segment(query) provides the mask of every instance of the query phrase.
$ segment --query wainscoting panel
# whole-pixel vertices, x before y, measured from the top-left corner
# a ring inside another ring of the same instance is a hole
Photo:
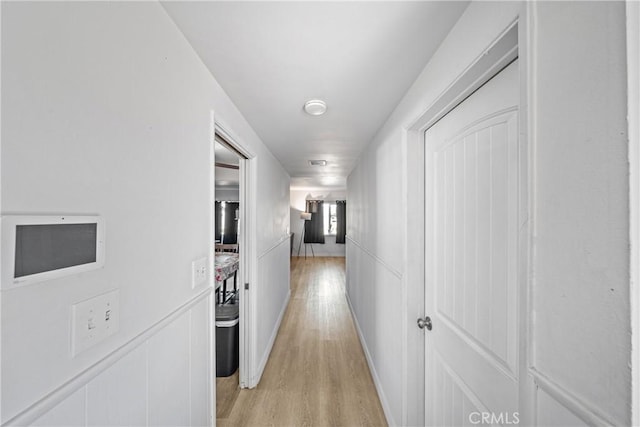
[[[387,421],[391,425],[398,425],[402,417],[402,392],[403,382],[401,374],[404,357],[402,350],[402,338],[406,333],[402,320],[402,300],[401,296],[402,278],[400,274],[357,242],[347,238],[347,297],[357,329]]]
[[[120,361],[109,368],[87,385],[87,424],[108,426],[119,425],[146,425],[147,419],[146,406],[147,374],[146,369],[139,368],[146,366],[147,352],[147,346],[144,344],[123,357]],[[144,402],[140,401],[140,396],[144,396]]]
[[[212,412],[212,408],[213,396],[211,392],[212,381],[215,381],[215,374],[209,372],[209,365],[212,361],[209,349],[210,343],[208,338],[214,323],[210,311],[210,307],[205,300],[204,304],[199,304],[193,307],[191,311],[190,328],[191,332],[190,353],[191,360],[190,367],[190,394],[191,426],[204,426],[209,425]]]
[[[537,425],[551,427],[569,427],[585,426],[589,425],[579,418],[562,405],[555,399],[543,390],[539,388],[537,390],[537,405],[536,409]]]
[[[290,253],[289,236],[286,236],[258,257],[257,280],[251,295],[255,300],[251,302],[255,310],[255,316],[251,325],[255,330],[255,344],[252,370],[253,376],[250,380],[249,388],[255,387],[259,382],[267,362],[283,316],[289,300],[290,292]]]
[[[213,426],[212,407],[215,375],[212,371],[211,336],[211,312],[213,293],[206,291],[174,311],[159,322],[96,364],[13,418],[7,421],[4,425],[66,426],[95,426],[120,425],[145,426]]]
[[[86,403],[85,394],[85,388],[81,388],[44,415],[36,420],[32,425],[45,427],[56,426],[66,426],[70,427],[85,426],[85,407]]]
[[[154,426],[159,425],[171,425],[175,426],[190,425],[190,417],[189,396],[190,392],[189,381],[189,313],[179,318],[155,336],[149,340],[148,349],[149,401],[149,424]]]

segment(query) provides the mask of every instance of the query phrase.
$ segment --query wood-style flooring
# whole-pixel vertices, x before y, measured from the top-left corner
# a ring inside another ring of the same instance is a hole
[[[365,357],[356,332],[345,297],[345,267],[344,258],[321,257],[304,259],[293,257],[291,263],[291,297],[270,357],[259,385],[254,389],[239,390],[237,376],[217,380],[217,426],[384,426],[386,422]]]

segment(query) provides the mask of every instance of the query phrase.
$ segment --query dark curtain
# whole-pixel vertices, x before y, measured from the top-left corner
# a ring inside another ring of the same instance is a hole
[[[221,206],[221,202],[217,201],[215,203],[215,241],[220,243],[221,235],[222,211]]]
[[[336,201],[336,215],[337,223],[336,228],[337,226],[336,233],[336,243],[341,244],[345,244],[346,232],[346,201]]]
[[[312,214],[311,220],[305,222],[305,230],[304,243],[325,243],[324,232],[324,216],[323,201],[307,201],[307,212],[311,212]]]
[[[239,208],[239,202],[225,202],[225,226],[224,241],[221,243],[228,244],[236,244],[238,240],[238,222],[236,212]]]

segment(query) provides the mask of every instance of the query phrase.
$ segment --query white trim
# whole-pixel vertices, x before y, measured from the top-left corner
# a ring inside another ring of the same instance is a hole
[[[257,342],[258,338],[256,332],[258,324],[257,311],[257,301],[256,294],[258,278],[257,233],[257,191],[258,183],[257,179],[256,160],[241,160],[244,180],[241,180],[243,199],[246,203],[244,214],[246,230],[241,251],[246,261],[243,272],[244,281],[240,283],[250,283],[249,290],[243,290],[240,307],[241,322],[240,326],[241,336],[241,345],[245,345],[245,353],[240,353],[244,360],[245,373],[240,372],[240,387],[255,387],[252,381],[254,377],[257,357]]]
[[[188,313],[188,346],[189,350],[188,367],[188,395],[189,409],[188,413],[189,419],[189,426],[193,426],[193,400],[192,402],[193,394],[193,353],[193,316],[191,310]],[[85,402],[89,403],[88,392],[88,387],[85,387]],[[88,420],[88,403],[85,406],[85,420]]]
[[[284,303],[280,312],[271,336],[268,343],[255,374],[251,379],[250,383],[249,388],[253,388],[257,386],[260,380],[265,368],[269,358],[283,319],[289,303],[291,292],[292,291],[288,290]]]
[[[222,119],[217,118],[215,124],[215,133],[219,134],[234,151],[244,157],[239,159],[240,190],[239,192],[240,212],[239,224],[240,228],[240,255],[241,263],[238,276],[239,285],[242,293],[239,310],[239,384],[241,388],[251,388],[253,383],[257,337],[255,333],[257,326],[255,316],[257,308],[252,285],[246,290],[244,283],[255,283],[258,259],[256,255],[255,243],[257,234],[256,221],[256,203],[255,154],[241,143]],[[215,194],[211,200],[215,200]]]
[[[402,425],[424,425],[424,366],[416,366],[416,360],[424,360],[425,342],[424,331],[418,329],[416,320],[425,315],[424,298],[425,261],[424,221],[425,201],[424,174],[425,174],[423,133],[413,130],[403,131],[402,156],[402,180],[403,196],[402,205],[404,220],[404,228],[403,232],[406,237],[403,257],[402,296],[403,317],[402,322],[402,352],[403,356],[402,373]],[[416,386],[410,378],[414,377],[420,378]],[[418,341],[413,338],[419,336]]]
[[[213,292],[208,301],[208,337],[209,341],[207,350],[208,352],[208,378],[215,378],[216,374],[216,361],[215,332],[215,295]],[[208,407],[209,409],[209,426],[216,426],[216,413],[217,409],[216,404],[216,381],[209,381],[208,393],[209,397]],[[148,384],[147,386],[147,393],[148,391]]]
[[[241,242],[240,249],[240,259],[245,261],[240,264],[240,287],[242,295],[240,302],[239,350],[239,384],[241,388],[248,387],[252,376],[253,362],[251,351],[256,345],[254,334],[256,324],[254,320],[256,307],[253,301],[251,289],[245,289],[245,283],[255,283],[251,272],[257,271],[257,259],[254,255],[255,251],[255,233],[256,229],[254,217],[255,194],[253,190],[255,187],[251,179],[254,162],[244,159],[240,159],[240,210],[241,214],[240,227]]]
[[[533,405],[532,378],[525,374],[529,358],[526,352],[529,347],[530,337],[530,321],[529,300],[531,271],[530,254],[531,213],[533,206],[531,198],[533,179],[529,176],[532,169],[530,163],[533,157],[530,153],[532,140],[529,132],[530,109],[528,105],[533,84],[531,76],[531,68],[530,56],[533,51],[530,45],[532,41],[531,9],[529,5],[525,4],[515,20],[501,32],[493,42],[435,98],[434,102],[408,127],[408,131],[423,139],[425,131],[458,105],[515,59],[520,57],[519,76],[520,97],[519,108],[519,170],[520,178],[519,191],[521,195],[518,218],[519,227],[518,246],[518,316],[520,323],[518,349],[518,369],[520,397],[519,406],[525,407],[525,413],[529,414]],[[530,424],[526,418],[521,418],[524,425]],[[427,371],[425,362],[425,388]],[[425,204],[428,198],[423,194]],[[427,294],[425,289],[425,310]],[[427,187],[423,187],[423,192],[427,191]],[[426,268],[424,261],[421,267]]]
[[[19,425],[29,425],[48,412],[99,375],[131,352],[147,342],[153,336],[164,329],[196,305],[207,298],[211,301],[214,295],[211,288],[207,288],[157,322],[150,327],[116,349],[97,362],[78,374],[68,381],[5,422],[2,426]]]
[[[627,73],[628,109],[627,113],[628,123],[630,178],[630,260],[631,287],[630,292],[632,343],[632,424],[640,427],[640,283],[640,143],[640,89],[638,80],[640,73],[640,3],[636,1],[626,1],[627,47]]]
[[[240,139],[235,136],[235,135],[225,123],[223,119],[217,118],[215,124],[215,130],[219,135],[223,137],[226,142],[230,145],[232,149],[243,156],[247,159],[255,158],[255,154],[251,150],[239,143]]]
[[[208,326],[209,331],[208,336],[209,340],[208,351],[209,352],[208,363],[209,378],[215,378],[216,367],[217,363],[216,358],[215,313],[214,301],[212,297],[210,300]],[[210,114],[209,141],[209,201],[215,201],[215,112],[211,109]],[[210,420],[210,425],[216,425],[216,385],[215,381],[209,381],[208,392],[210,398],[208,404],[210,409],[209,416]],[[208,252],[208,271],[211,272],[208,276],[208,288],[215,289],[214,261],[215,253],[215,248],[211,243]],[[209,209],[209,227],[208,234],[209,238],[208,242],[215,242],[215,213],[214,202],[208,203]]]
[[[383,266],[392,274],[398,278],[398,279],[402,279],[402,273],[396,270],[380,258],[363,246],[358,242],[347,235],[346,239],[352,242],[356,246],[368,255],[377,262]]]
[[[1,165],[0,168],[0,214],[3,213],[1,199],[2,201],[2,180]],[[2,5],[0,2],[0,46],[2,46]],[[4,402],[3,398],[2,387],[0,387],[0,420],[3,420],[2,411],[2,402]],[[2,102],[0,102],[0,147],[2,147],[2,119],[1,106]],[[0,53],[0,95],[2,92],[2,56]],[[2,347],[2,333],[0,329],[0,362],[2,358],[1,355],[3,354]],[[2,294],[0,291],[0,319],[3,318],[2,313]],[[2,367],[1,363],[0,364],[0,385],[4,383],[2,379],[3,378]],[[0,261],[0,281],[3,276],[4,275]],[[3,239],[1,228],[0,231],[0,243]],[[1,160],[2,156],[2,151],[0,148],[0,165],[2,164]],[[0,247],[0,260],[2,256],[2,250]]]
[[[145,388],[144,386],[145,394],[145,425],[150,427],[150,414],[151,410],[149,402],[150,402],[150,392],[149,394],[150,386],[150,368],[149,359],[150,361],[149,345],[145,343],[144,347],[145,373]],[[212,405],[215,411],[215,403]]]
[[[290,240],[290,235],[287,235],[283,237],[276,243],[257,257],[259,261],[261,259],[274,250],[284,243]]]
[[[554,381],[544,374],[534,368],[530,368],[529,373],[533,378],[536,385],[573,414],[589,425],[600,426],[605,426],[624,425],[624,423],[608,419],[605,415],[597,412],[592,409],[592,405],[587,404],[577,396]]]
[[[518,55],[517,37],[518,33],[518,21],[516,20],[500,33],[494,41],[451,82],[418,117],[414,119],[407,129],[422,134],[450,111],[494,76],[503,68],[513,61]]]
[[[366,345],[366,341],[359,324],[349,297],[349,295],[346,291],[345,295],[353,321],[357,331],[359,340],[363,349],[372,378],[388,425],[393,426],[398,425],[393,418],[392,412],[382,386],[374,364],[368,348]]]
[[[535,279],[532,266],[534,265],[532,236],[535,236],[535,191],[536,180],[534,175],[535,153],[536,107],[536,85],[535,62],[532,57],[536,51],[536,6],[534,2],[525,2],[518,23],[518,46],[520,66],[520,110],[518,126],[520,134],[519,143],[520,163],[519,168],[520,178],[528,184],[519,186],[520,194],[518,252],[518,267],[520,287],[519,292],[519,313],[518,318],[520,323],[518,356],[519,360],[519,404],[520,420],[523,425],[536,425],[536,386],[527,368],[533,364],[534,341],[533,300],[532,294],[534,287]]]

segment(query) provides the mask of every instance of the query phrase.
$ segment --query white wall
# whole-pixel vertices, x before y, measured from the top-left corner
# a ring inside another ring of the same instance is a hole
[[[532,107],[536,119],[530,132],[534,188],[533,204],[534,254],[529,280],[533,290],[533,358],[530,373],[538,391],[536,413],[540,425],[549,420],[630,424],[628,221],[628,165],[626,159],[624,44],[624,4],[619,2],[578,2],[521,4],[520,3],[472,3],[360,159],[348,180],[347,283],[348,295],[390,424],[421,424],[421,396],[415,392],[415,378],[423,375],[418,357],[413,357],[423,343],[414,322],[420,310],[416,303],[422,296],[409,294],[405,300],[385,297],[391,293],[403,295],[413,291],[407,280],[409,270],[407,249],[415,239],[410,230],[390,230],[397,214],[388,204],[403,206],[402,218],[409,218],[405,196],[413,176],[405,175],[414,153],[407,145],[407,130],[460,73],[528,7],[530,45],[525,63],[532,65]]]
[[[197,302],[208,288],[191,289],[191,261],[209,253],[210,184],[211,112],[254,156],[254,183],[258,188],[255,204],[262,205],[268,200],[271,209],[256,220],[255,252],[250,255],[260,267],[259,255],[287,238],[289,177],[258,138],[158,3],[12,3],[2,2],[2,89],[1,196],[2,214],[100,214],[107,222],[105,269],[1,292],[2,395],[0,408],[2,423],[19,414],[25,420],[44,415],[45,424],[62,412],[81,417],[99,400],[91,398],[91,389],[117,400],[118,387],[129,390],[126,405],[147,409],[147,423],[164,422],[193,425],[209,422],[212,397],[201,391],[214,378],[208,366],[194,365],[189,358],[204,356],[193,352],[194,344],[205,353],[209,347],[209,313],[178,317],[179,307]],[[120,289],[120,332],[72,359],[70,355],[70,305],[113,288]],[[273,274],[254,279],[264,290],[275,289],[256,304],[258,314],[283,311],[288,287],[288,256],[279,254],[268,261],[280,267]],[[109,401],[101,399],[96,411],[105,417],[92,419],[92,408],[85,423],[96,426],[117,415],[114,408],[102,413]],[[255,326],[256,342],[273,335],[278,316]],[[148,393],[136,383],[136,377],[116,372],[148,370]],[[51,405],[68,397],[69,383],[79,391],[71,396],[57,413],[45,414]],[[140,413],[133,411],[123,423],[138,424]],[[116,361],[110,354],[130,352],[136,355]],[[156,329],[158,335],[139,342],[134,339]],[[196,380],[206,379],[186,397],[185,383],[196,387]],[[264,345],[253,350],[263,359],[270,349]],[[115,362],[113,374],[105,368]]]
[[[290,293],[289,259],[289,176],[271,154],[263,147],[255,158],[258,162],[255,174],[250,178],[255,189],[253,203],[247,207],[252,213],[255,223],[255,233],[253,251],[251,257],[257,260],[253,275],[249,280],[250,286],[249,302],[253,308],[253,314],[249,317],[250,325],[254,332],[252,353],[250,357],[251,368],[248,386],[253,387],[259,382],[275,339],[276,334],[288,302]]]
[[[261,283],[254,287],[255,291],[254,299],[258,304],[256,314],[258,332],[253,360],[256,367],[254,376],[251,380],[253,384],[257,384],[267,363],[270,351],[275,341],[278,330],[271,325],[280,325],[290,294],[289,281],[282,280],[284,277],[289,278],[290,267],[289,260],[289,237],[285,236],[278,244],[260,255],[257,275],[261,278]],[[259,302],[266,300],[283,301],[282,305],[268,304],[259,304]],[[262,282],[270,286],[259,286]],[[283,258],[287,262],[282,262]]]
[[[626,112],[625,31],[624,2],[582,5],[546,4],[538,8],[538,20],[545,27],[537,36],[537,103],[536,170],[537,178],[535,214],[536,227],[534,307],[536,314],[534,367],[554,381],[555,385],[578,397],[607,419],[618,425],[630,425],[629,232],[629,201]],[[579,23],[567,28],[560,18],[571,19]]]
[[[631,271],[632,330],[633,336],[632,348],[633,380],[632,423],[640,426],[640,269],[640,253],[639,249],[640,241],[640,82],[637,77],[640,73],[640,2],[626,2],[627,28],[627,64],[628,104],[629,136],[630,145],[629,150],[630,169],[631,253],[630,257]]]
[[[300,218],[300,213],[305,211],[306,207],[306,200],[323,200],[327,202],[334,202],[337,200],[346,200],[346,190],[314,189],[303,190],[301,189],[291,189],[290,194],[290,228],[291,232],[295,233],[293,246],[294,250],[294,256],[297,256],[297,251],[302,237],[303,227],[303,222]],[[325,238],[325,244],[313,244],[313,251],[316,256],[344,257],[346,252],[346,244],[335,244],[336,237],[327,235]],[[304,256],[304,244],[300,248],[300,256]],[[311,248],[307,247],[307,256],[311,256]],[[350,208],[347,203],[347,210]]]

